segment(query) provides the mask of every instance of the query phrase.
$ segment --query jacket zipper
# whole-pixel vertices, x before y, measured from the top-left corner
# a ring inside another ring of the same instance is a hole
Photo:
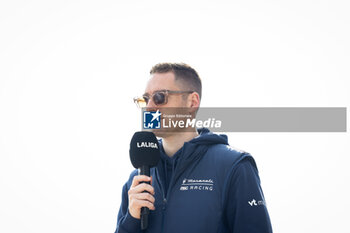
[[[167,200],[165,196],[164,188],[162,184],[159,179],[159,176],[158,169],[155,169],[157,174],[156,177],[157,181],[162,193],[162,198],[163,198],[162,202],[163,206],[162,209],[165,210],[165,206],[167,202]]]

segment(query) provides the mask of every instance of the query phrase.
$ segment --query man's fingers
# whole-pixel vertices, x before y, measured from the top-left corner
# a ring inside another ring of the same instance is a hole
[[[139,176],[134,176],[131,187],[132,188],[136,186],[141,182],[151,182],[151,177],[150,177],[143,175],[137,175]]]
[[[150,194],[154,195],[155,191],[154,193],[154,189],[150,184],[144,183],[142,183],[134,187],[131,187],[128,192],[130,194],[141,193],[145,191],[149,192]]]
[[[153,197],[151,194],[147,193],[137,193],[135,194],[130,194],[130,199],[145,200],[151,202],[153,204],[155,201],[154,195]]]
[[[142,207],[146,207],[150,209],[151,210],[155,210],[155,208],[154,204],[146,200],[132,199],[130,203],[130,207],[131,206],[138,210],[139,211]]]

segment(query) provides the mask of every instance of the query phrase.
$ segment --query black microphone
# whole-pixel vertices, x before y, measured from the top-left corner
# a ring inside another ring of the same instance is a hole
[[[158,141],[154,133],[147,131],[141,131],[135,133],[132,138],[130,144],[130,151],[129,149],[131,163],[135,168],[139,169],[139,175],[143,175],[150,176],[150,168],[156,166],[160,158],[160,154]],[[148,222],[149,208],[145,207],[141,207],[141,230],[145,230],[148,226]],[[143,182],[148,184],[151,182]]]

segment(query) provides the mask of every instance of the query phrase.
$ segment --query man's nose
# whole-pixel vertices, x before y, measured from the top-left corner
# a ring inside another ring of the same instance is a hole
[[[146,106],[146,111],[156,111],[156,107],[157,107],[154,103],[152,99],[153,98],[150,98]]]

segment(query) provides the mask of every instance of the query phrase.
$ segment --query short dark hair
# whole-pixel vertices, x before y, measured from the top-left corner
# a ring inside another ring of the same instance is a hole
[[[175,76],[175,80],[180,82],[185,85],[189,87],[191,91],[194,91],[198,93],[200,100],[201,98],[202,86],[200,77],[199,76],[195,69],[184,63],[159,63],[152,67],[150,74],[158,73],[162,73],[173,72]]]

